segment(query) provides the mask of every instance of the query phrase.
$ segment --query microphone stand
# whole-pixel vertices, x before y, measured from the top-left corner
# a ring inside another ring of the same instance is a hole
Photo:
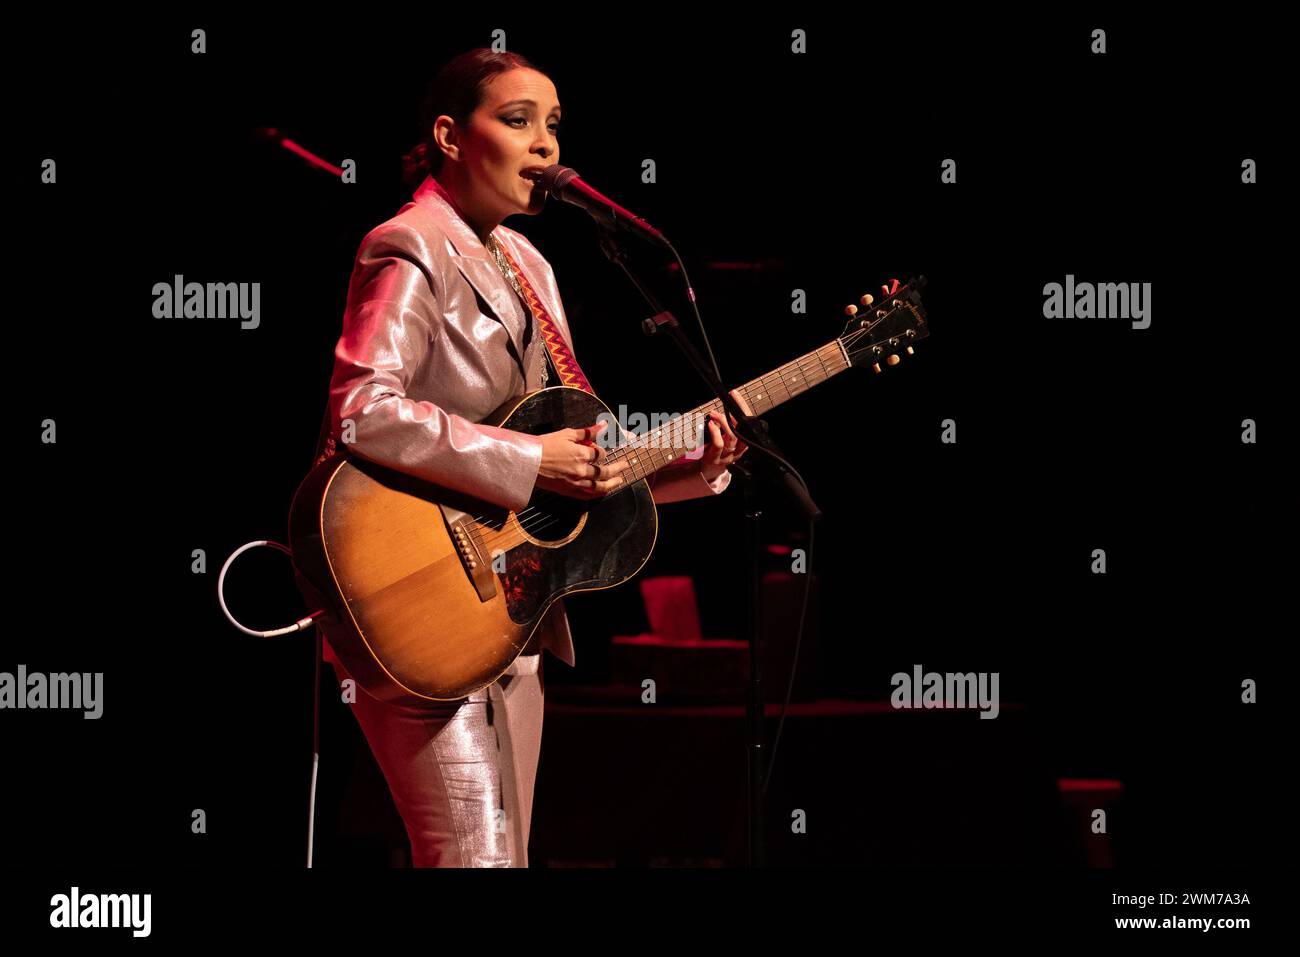
[[[677,320],[637,278],[627,265],[625,247],[612,228],[598,222],[599,241],[605,256],[621,268],[655,313],[641,324],[647,337],[666,331],[692,367],[735,420],[734,432],[759,454],[758,459],[745,466],[736,461],[728,467],[739,476],[742,487],[750,555],[748,637],[747,765],[748,771],[747,821],[748,825],[747,855],[750,868],[766,866],[763,789],[765,708],[761,680],[762,600],[762,550],[761,521],[766,487],[780,489],[810,521],[816,521],[822,513],[811,498],[805,485],[788,469],[785,457],[770,435],[769,425],[760,417],[746,415],[692,343],[684,335]]]

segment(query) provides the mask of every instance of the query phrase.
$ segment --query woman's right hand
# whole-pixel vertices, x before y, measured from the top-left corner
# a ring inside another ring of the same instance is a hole
[[[606,420],[585,428],[568,428],[539,436],[543,444],[542,459],[535,487],[582,499],[598,498],[623,485],[620,473],[630,464],[625,460],[607,464],[608,451],[596,442],[597,436],[609,426]]]

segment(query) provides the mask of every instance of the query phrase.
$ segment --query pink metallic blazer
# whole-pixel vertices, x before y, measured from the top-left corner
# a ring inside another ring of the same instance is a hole
[[[353,421],[355,438],[348,448],[364,458],[517,511],[523,509],[531,495],[541,463],[542,443],[538,437],[479,423],[509,399],[540,388],[536,351],[545,347],[536,333],[524,351],[525,331],[532,318],[469,225],[459,216],[441,185],[430,175],[395,216],[371,230],[362,241],[354,264],[329,393],[327,424],[318,453],[333,454],[344,420]],[[499,224],[492,234],[515,257],[572,351],[572,340],[552,267],[521,233]],[[535,673],[543,647],[571,666],[575,661],[571,633],[561,600],[551,606],[526,650],[506,674]],[[680,462],[658,472],[650,480],[656,504],[722,493],[731,481],[730,471],[708,483],[693,462]],[[325,631],[326,659],[336,662]]]

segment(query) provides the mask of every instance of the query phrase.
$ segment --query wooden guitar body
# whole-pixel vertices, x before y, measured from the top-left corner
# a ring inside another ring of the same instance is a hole
[[[612,587],[633,577],[650,557],[657,535],[657,514],[647,482],[643,479],[602,498],[587,501],[536,489],[527,507],[519,514],[344,453],[321,461],[300,484],[290,513],[290,544],[297,570],[329,601],[340,626],[330,630],[330,646],[364,689],[377,698],[392,699],[408,695],[435,700],[460,700],[496,680],[522,652],[550,604],[567,593]],[[583,390],[560,386],[510,400],[486,423],[533,435],[592,425],[603,413],[620,442],[616,421],[602,401]]]

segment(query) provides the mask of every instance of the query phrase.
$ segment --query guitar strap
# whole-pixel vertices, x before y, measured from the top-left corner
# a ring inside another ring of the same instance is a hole
[[[499,249],[509,263],[520,284],[522,297],[533,316],[545,347],[562,385],[577,388],[590,393],[594,393],[555,324],[517,262],[503,244],[498,244]]]

